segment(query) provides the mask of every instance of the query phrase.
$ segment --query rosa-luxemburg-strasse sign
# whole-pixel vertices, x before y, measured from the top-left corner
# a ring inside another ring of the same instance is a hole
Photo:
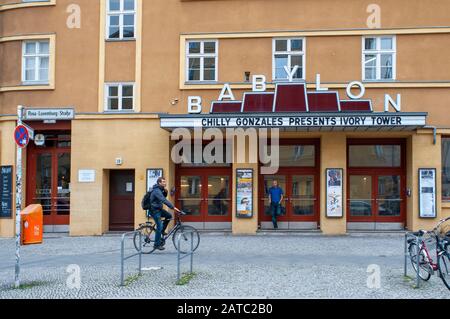
[[[24,111],[24,120],[32,121],[47,120],[70,120],[74,119],[75,112],[73,108],[26,108]]]

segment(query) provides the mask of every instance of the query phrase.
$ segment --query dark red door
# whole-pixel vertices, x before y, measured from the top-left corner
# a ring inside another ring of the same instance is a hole
[[[320,188],[318,174],[316,168],[291,168],[289,169],[281,168],[276,175],[269,175],[261,176],[260,183],[259,215],[260,221],[271,221],[270,203],[268,197],[268,192],[274,180],[278,180],[278,185],[282,188],[284,195],[281,211],[282,215],[277,219],[282,222],[287,221],[310,222],[319,221],[319,196]]]
[[[34,204],[40,204],[43,206],[44,220],[44,225],[69,225],[70,221],[70,177],[71,163],[70,140],[70,135],[66,134],[56,134],[46,133],[46,145],[42,147],[36,147],[32,141],[27,149],[27,205]]]
[[[109,229],[112,231],[128,231],[134,229],[134,202],[135,204],[134,196],[135,192],[134,188],[135,184],[135,174],[134,170],[110,170],[110,202]]]
[[[352,139],[348,140],[347,155],[348,166],[347,173],[347,218],[349,222],[398,223],[404,223],[406,218],[406,148],[404,140],[388,139]]]
[[[231,168],[178,168],[176,176],[176,206],[188,214],[182,218],[185,221],[198,222],[231,222],[232,201],[231,198],[231,183]]]

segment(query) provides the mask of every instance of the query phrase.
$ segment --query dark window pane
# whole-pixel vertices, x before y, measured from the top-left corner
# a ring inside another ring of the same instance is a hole
[[[120,0],[109,0],[109,10],[114,11],[119,11],[120,9]]]
[[[128,85],[124,85],[122,88],[122,96],[127,97],[132,97],[133,95],[133,86]]]
[[[204,68],[207,69],[215,69],[215,58],[204,58]]]
[[[123,22],[124,26],[134,26],[134,15],[124,15],[123,18]]]
[[[204,45],[204,53],[212,54],[216,52],[216,43],[214,42],[205,42]]]
[[[119,102],[118,98],[109,98],[108,101],[108,109],[111,110],[118,110],[118,104],[119,106],[118,100]]]
[[[214,81],[215,79],[215,70],[205,70],[204,73],[204,80],[207,81]]]
[[[123,30],[123,37],[126,38],[133,38],[134,36],[134,27],[124,27]]]
[[[134,4],[135,0],[124,0],[124,10],[134,10]]]
[[[275,50],[278,51],[287,51],[287,40],[276,40],[275,43]]]
[[[349,167],[401,167],[401,145],[349,145]]]
[[[450,138],[443,138],[442,141],[442,187],[443,197],[447,199],[450,199]]]
[[[365,50],[375,50],[376,48],[376,39],[374,38],[366,38],[365,41]]]
[[[291,51],[302,51],[303,47],[302,42],[302,40],[298,39],[294,39],[296,40],[291,40]]]
[[[200,42],[190,42],[189,45],[189,53],[193,54],[197,54],[200,53]]]
[[[133,98],[123,98],[122,101],[122,109],[125,110],[132,110],[133,108]]]
[[[119,27],[110,27],[109,30],[109,38],[119,38],[120,36],[120,34]]]
[[[116,86],[110,86],[109,89],[109,95],[110,97],[114,97],[118,96],[118,87]]]

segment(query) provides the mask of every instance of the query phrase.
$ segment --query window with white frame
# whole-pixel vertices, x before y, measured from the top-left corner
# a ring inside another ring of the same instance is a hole
[[[131,39],[135,38],[136,4],[136,0],[107,0],[107,39],[116,39],[120,40],[127,39]]]
[[[305,76],[305,38],[292,38],[288,39],[273,39],[273,80],[277,81],[288,80],[289,77],[285,69],[286,65],[291,72],[297,65],[298,68],[293,77],[294,80],[304,80]]]
[[[134,83],[110,83],[106,85],[106,92],[105,111],[132,111],[134,108]]]
[[[22,77],[22,82],[27,84],[42,83],[49,83],[49,61],[50,57],[49,50],[49,41],[24,41],[23,44]]]
[[[218,53],[218,40],[209,40],[207,41],[188,41],[186,48],[186,61],[187,71],[186,77],[187,81],[217,81],[218,77],[217,75]]]
[[[383,36],[381,37],[363,37],[363,80],[376,80],[380,81],[387,80],[394,80],[396,77],[396,36]]]

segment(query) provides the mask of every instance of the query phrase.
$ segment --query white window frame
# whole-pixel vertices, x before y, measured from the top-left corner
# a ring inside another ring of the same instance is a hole
[[[362,70],[362,77],[363,81],[372,82],[390,82],[396,80],[396,75],[397,53],[397,43],[395,35],[385,35],[381,36],[362,36],[362,58],[361,62]],[[381,54],[392,54],[392,61],[393,59],[392,67],[392,79],[381,79]],[[376,55],[376,79],[366,79],[365,64],[365,55]],[[365,50],[365,39],[372,38],[376,39],[376,50]],[[392,50],[381,49],[381,38],[392,38]]]
[[[31,40],[27,41],[23,41],[22,44],[22,83],[26,85],[49,84],[50,78],[51,67],[50,58],[50,45],[51,45],[49,40]],[[48,43],[48,53],[43,54],[39,53],[30,54],[26,54],[26,45],[33,42],[37,49],[36,43]],[[35,68],[34,70],[35,74],[34,80],[26,80],[26,58],[34,58],[35,62]],[[39,73],[40,69],[39,67],[41,58],[48,58],[48,62],[47,79],[39,79]]]
[[[219,41],[216,39],[207,39],[205,40],[201,39],[196,40],[187,40],[186,43],[185,61],[186,65],[185,72],[185,82],[190,83],[201,83],[205,82],[209,83],[218,81],[218,71],[219,73],[218,67],[219,45]],[[189,80],[189,58],[200,58],[200,80]],[[204,58],[215,58],[215,80],[204,80]],[[204,46],[205,42],[215,42],[215,53],[204,53]],[[200,42],[200,53],[189,53],[189,43]]]
[[[276,67],[275,56],[281,54],[288,55],[288,66],[291,70],[291,56],[302,56],[302,74],[301,78],[294,78],[293,81],[305,81],[306,69],[306,37],[291,37],[289,38],[273,38],[272,41],[272,80],[275,82],[281,82],[288,81],[288,76],[286,73],[286,79],[276,79]],[[276,40],[287,40],[287,51],[276,51]],[[302,51],[291,51],[291,40],[302,40]]]
[[[124,10],[124,6],[125,0],[120,0],[120,7],[119,11],[110,11],[110,0],[107,0],[106,17],[106,30],[105,34],[106,40],[113,41],[120,41],[135,40],[137,35],[136,34],[137,30],[136,25],[137,1],[133,0],[134,2],[134,10]],[[123,21],[124,19],[124,15],[130,15],[132,14],[134,18],[133,20],[134,36],[132,37],[123,37],[124,25]],[[116,16],[119,15],[119,38],[110,38],[110,16]]]
[[[110,83],[105,83],[104,105],[104,112],[135,112],[136,94],[136,90],[135,83],[133,82],[108,82]],[[131,109],[123,109],[122,106],[122,98],[123,100],[122,90],[123,86],[132,86],[133,88],[133,108]],[[117,86],[118,88],[118,108],[119,109],[115,110],[108,109],[109,88],[112,86]]]

